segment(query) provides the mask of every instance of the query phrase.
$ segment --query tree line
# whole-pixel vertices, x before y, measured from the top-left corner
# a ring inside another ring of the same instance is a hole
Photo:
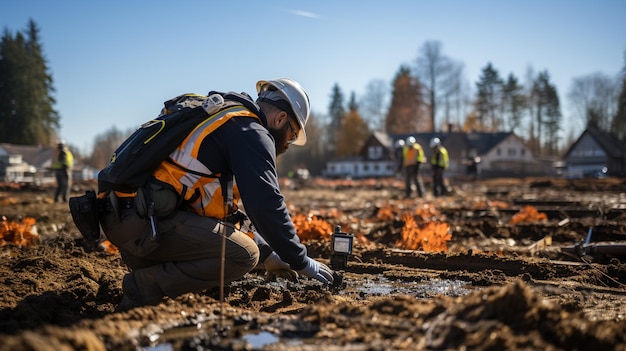
[[[565,140],[561,140],[564,127],[577,119],[587,126],[594,126],[614,134],[626,145],[626,52],[624,58],[624,65],[620,73],[614,77],[601,73],[596,73],[575,78],[567,95],[570,104],[576,111],[564,121],[558,91],[547,70],[536,72],[529,67],[523,82],[511,72],[504,77],[490,61],[483,67],[473,90],[464,78],[463,64],[443,55],[441,43],[429,40],[420,47],[418,56],[412,65],[402,64],[388,87],[383,80],[373,80],[368,83],[361,99],[356,99],[353,92],[348,103],[338,83],[333,86],[327,116],[315,116],[311,128],[316,135],[310,139],[315,145],[307,145],[307,150],[299,150],[284,157],[287,167],[299,167],[298,163],[313,165],[312,174],[319,174],[328,159],[356,156],[372,131],[381,131],[392,134],[431,132],[475,131],[490,132],[512,131],[526,141],[536,155],[545,156],[558,156],[575,141],[576,135],[567,135]],[[315,149],[315,157],[308,153]]]
[[[57,142],[57,135],[60,124],[60,114],[54,109],[55,102],[53,81],[40,42],[40,30],[34,21],[30,20],[24,33],[18,32],[14,34],[5,28],[0,44],[0,142],[27,145],[51,145]]]
[[[530,67],[523,81],[512,73],[503,76],[490,61],[482,69],[473,90],[465,77],[463,64],[445,55],[441,43],[436,41],[427,41],[419,48],[417,57],[409,64],[402,64],[389,83],[381,79],[372,79],[365,88],[365,93],[359,97],[353,92],[347,97],[337,82],[331,89],[331,98],[326,115],[314,110],[307,126],[308,142],[306,147],[296,147],[279,159],[279,168],[282,174],[297,168],[308,168],[312,174],[320,174],[328,160],[358,155],[366,139],[375,131],[397,134],[425,132],[469,131],[512,131],[525,140],[537,155],[557,156],[563,146],[574,141],[575,136],[567,136],[567,140],[561,140],[564,121],[558,92],[547,70],[535,73]],[[61,117],[55,108],[53,79],[44,56],[36,23],[31,19],[25,32],[12,33],[5,29],[0,46],[0,142],[27,145],[53,145],[57,140]],[[626,52],[621,73],[613,77],[599,72],[575,78],[567,96],[576,112],[570,119],[577,118],[586,125],[592,125],[612,132],[624,142],[626,138]],[[72,148],[79,159],[97,168],[104,167],[115,149],[133,130],[122,131],[113,127],[96,137],[94,150],[88,155],[82,155]]]

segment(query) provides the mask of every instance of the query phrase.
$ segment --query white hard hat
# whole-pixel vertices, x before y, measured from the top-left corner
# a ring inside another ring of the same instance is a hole
[[[410,136],[406,138],[406,144],[411,145],[416,143],[416,141],[415,137],[411,136]]]
[[[395,142],[396,147],[400,147],[404,146],[405,142],[403,139],[400,139]]]
[[[439,146],[441,143],[440,139],[436,137],[434,138],[432,138],[430,142],[430,147],[433,148]]]
[[[282,95],[282,99],[288,102],[295,116],[300,127],[300,130],[296,139],[292,144],[299,145],[304,145],[307,140],[305,130],[305,126],[310,114],[310,102],[307,94],[300,84],[292,79],[284,78],[275,79],[266,81],[264,80],[257,82],[256,87],[260,99],[265,98],[275,101],[277,97],[273,96],[273,92],[278,91]]]

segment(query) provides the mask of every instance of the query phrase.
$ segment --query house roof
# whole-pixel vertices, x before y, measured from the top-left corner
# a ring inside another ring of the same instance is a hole
[[[373,134],[376,139],[385,147],[390,148],[392,147],[395,139],[394,139],[388,134],[384,132],[380,131],[374,131]]]
[[[54,158],[55,151],[54,148],[48,147],[35,146],[27,145],[19,145],[3,143],[0,143],[0,155],[21,155],[24,162],[36,167],[41,167]]]
[[[475,150],[480,156],[486,154],[499,144],[505,139],[512,135],[512,132],[497,132],[493,133],[479,132],[474,132],[466,134],[470,148]]]
[[[431,139],[437,137],[441,140],[442,144],[446,144],[446,139],[451,138],[451,137],[464,139],[466,144],[459,146],[475,150],[480,155],[484,155],[499,144],[505,139],[515,134],[512,132],[496,132],[492,133],[488,132],[475,132],[467,133],[463,132],[445,133],[436,132],[438,133],[420,133],[398,134],[388,135],[392,139],[390,146],[396,141],[400,139],[405,139],[410,136],[414,136],[418,142],[424,147],[427,148]],[[454,145],[445,145],[449,150]]]
[[[564,158],[568,158],[568,157],[572,151],[580,141],[586,134],[590,135],[599,146],[606,152],[609,157],[614,158],[621,158],[626,157],[626,149],[619,139],[611,132],[604,131],[596,127],[588,126],[585,130],[579,137],[570,147],[566,152]]]

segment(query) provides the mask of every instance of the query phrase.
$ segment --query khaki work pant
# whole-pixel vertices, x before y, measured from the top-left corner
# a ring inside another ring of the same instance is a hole
[[[225,284],[240,278],[255,267],[259,259],[259,249],[252,239],[244,233],[235,229],[230,225],[209,217],[203,217],[190,212],[178,210],[166,217],[157,219],[160,242],[153,241],[148,219],[139,217],[134,209],[125,209],[120,211],[119,220],[112,212],[104,214],[101,223],[103,230],[110,241],[118,247],[124,261],[131,270],[144,301],[152,301],[164,296],[175,297],[188,292],[197,292],[210,288],[219,286],[222,248],[222,235],[225,229],[226,240],[225,257]]]

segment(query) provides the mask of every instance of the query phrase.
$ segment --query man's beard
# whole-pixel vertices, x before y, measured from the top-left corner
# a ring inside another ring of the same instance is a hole
[[[287,151],[289,145],[288,142],[288,135],[291,134],[286,131],[290,128],[287,122],[285,125],[283,128],[277,129],[272,127],[268,127],[268,130],[273,137],[274,138],[276,154],[277,156]]]

